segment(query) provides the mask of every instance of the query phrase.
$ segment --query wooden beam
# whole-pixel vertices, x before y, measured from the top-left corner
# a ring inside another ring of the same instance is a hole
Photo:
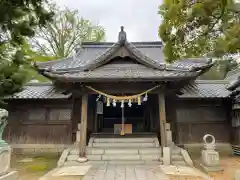
[[[158,94],[159,110],[160,126],[161,143],[162,148],[163,147],[166,147],[167,146],[166,133],[165,124],[166,126],[166,115],[165,102],[165,98],[164,94]]]
[[[81,118],[80,135],[80,142],[79,147],[80,153],[80,157],[85,157],[86,142],[87,136],[87,120],[88,104],[88,96],[89,95],[85,94],[82,96],[81,113]]]

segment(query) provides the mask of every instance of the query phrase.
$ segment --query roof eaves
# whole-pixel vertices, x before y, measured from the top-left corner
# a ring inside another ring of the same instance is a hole
[[[106,81],[166,81],[164,80],[169,81],[180,79],[192,79],[197,77],[198,76],[198,72],[187,72],[182,75],[174,76],[161,76],[143,77],[103,77],[97,77],[77,76],[67,76],[63,74],[58,74],[50,72],[44,72],[45,74],[45,76],[55,79],[63,80],[73,82],[97,82],[101,80]]]
[[[225,80],[195,80],[195,83],[198,84],[222,84],[226,85],[230,83],[229,82]]]

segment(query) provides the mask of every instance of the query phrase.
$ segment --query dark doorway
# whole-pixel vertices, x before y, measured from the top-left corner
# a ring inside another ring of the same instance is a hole
[[[102,115],[98,115],[98,132],[107,133],[117,133],[116,131],[117,127],[120,127],[122,123],[122,112],[124,115],[124,124],[126,125],[130,125],[133,133],[148,132],[149,130],[150,125],[149,123],[149,119],[146,106],[148,106],[148,102],[143,102],[140,106],[136,103],[132,103],[132,107],[129,107],[127,102],[125,103],[124,104],[124,108],[121,108],[121,104],[122,103],[118,102],[115,107],[111,104],[110,106],[106,106],[106,103],[104,103],[103,108],[103,113]]]

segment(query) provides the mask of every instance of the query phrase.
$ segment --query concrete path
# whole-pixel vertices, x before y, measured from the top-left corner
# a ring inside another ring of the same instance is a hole
[[[163,173],[159,167],[160,166],[144,165],[110,165],[104,164],[106,165],[96,165],[92,166],[88,173],[84,176],[83,180],[168,180],[168,177]]]

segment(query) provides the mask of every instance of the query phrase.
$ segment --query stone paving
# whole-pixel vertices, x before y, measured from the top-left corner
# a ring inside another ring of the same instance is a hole
[[[84,176],[83,180],[168,180],[169,178],[163,173],[159,167],[160,166],[146,165],[110,165],[104,164],[102,165],[96,165],[92,166],[88,173]]]

